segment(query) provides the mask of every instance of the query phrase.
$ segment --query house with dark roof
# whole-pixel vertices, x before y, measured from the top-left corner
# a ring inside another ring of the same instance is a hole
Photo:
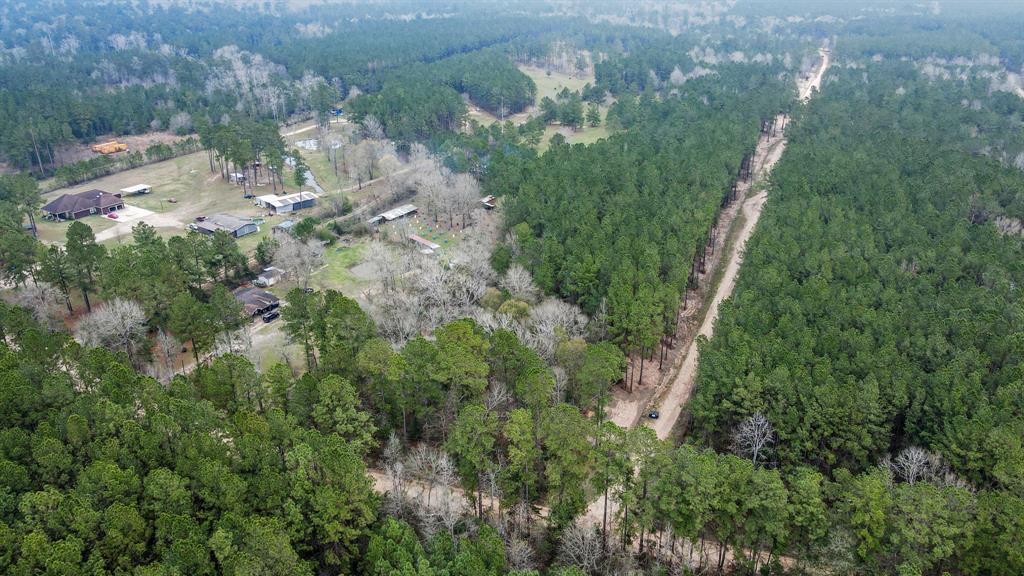
[[[271,293],[256,287],[239,287],[233,291],[235,297],[243,306],[244,311],[246,315],[254,317],[265,313],[275,309],[280,305],[280,300]]]
[[[195,228],[198,232],[211,235],[220,230],[225,231],[235,238],[239,238],[248,234],[257,232],[259,229],[256,223],[251,220],[224,214],[214,214],[203,221],[195,224]]]
[[[75,220],[91,214],[106,214],[124,208],[124,201],[119,194],[113,194],[97,189],[71,194],[65,194],[43,206],[41,210],[50,218],[58,220]]]

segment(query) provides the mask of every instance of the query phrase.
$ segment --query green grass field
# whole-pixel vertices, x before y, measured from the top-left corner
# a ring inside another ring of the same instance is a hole
[[[538,104],[545,96],[555,99],[556,95],[564,88],[568,88],[570,92],[582,90],[585,84],[594,82],[594,76],[589,74],[575,75],[569,75],[559,72],[553,71],[549,74],[544,69],[531,66],[519,66],[520,70],[534,80],[537,87],[537,95],[534,103]]]
[[[324,255],[324,267],[312,275],[311,282],[312,287],[322,290],[333,289],[353,297],[364,287],[365,282],[353,274],[351,268],[363,262],[364,243],[359,243],[349,246],[342,246],[334,245],[326,247]]]
[[[550,138],[557,133],[561,133],[569,144],[591,144],[610,135],[611,131],[606,127],[607,107],[601,105],[600,109],[602,118],[601,126],[593,127],[586,125],[579,130],[574,132],[569,128],[562,127],[557,125],[547,126],[540,142],[537,147],[538,151],[542,152],[546,151],[550,144]]]
[[[241,216],[255,216],[263,212],[243,196],[242,188],[221,179],[218,173],[210,173],[206,152],[200,152],[114,174],[77,186],[59,189],[44,195],[44,204],[63,194],[95,189],[113,192],[135,184],[145,183],[154,187],[151,194],[125,197],[126,205],[139,207],[156,213],[160,218],[141,219],[155,226],[162,237],[185,233],[186,225],[199,215],[208,215],[220,212]],[[58,242],[63,240],[68,223],[40,221],[40,234],[44,241]],[[102,216],[96,215],[80,219],[98,233],[116,226],[118,222]],[[271,193],[271,185],[264,184],[255,188],[257,194]]]
[[[307,150],[298,148],[301,155],[321,187],[328,193],[337,192],[357,184],[344,173],[343,167],[339,166],[338,176],[335,176],[334,168],[323,148],[316,150]],[[315,129],[303,129],[313,125],[311,121],[281,130],[285,134],[292,134],[285,137],[289,150],[297,148],[295,143],[304,140],[316,139],[319,132]],[[346,141],[346,130],[350,130],[347,123],[333,122],[328,133],[328,141],[332,135],[342,141]]]

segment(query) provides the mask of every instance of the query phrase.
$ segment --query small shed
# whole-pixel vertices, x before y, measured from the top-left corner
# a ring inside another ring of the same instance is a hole
[[[422,254],[432,254],[441,248],[441,246],[424,238],[415,234],[410,234],[409,238],[419,249]]]
[[[271,209],[275,214],[282,214],[302,209],[313,207],[317,199],[316,195],[310,192],[299,192],[281,196],[273,194],[258,196],[255,201],[258,206]]]
[[[233,183],[239,183],[245,181],[246,179],[245,175],[241,173],[234,172],[229,174],[229,181]]]
[[[412,204],[407,204],[392,209],[382,213],[378,216],[382,222],[388,222],[416,214],[417,212],[417,207]]]
[[[274,267],[263,268],[263,270],[253,283],[257,286],[264,287],[274,286],[284,275],[284,270]]]
[[[290,234],[292,229],[296,223],[295,221],[288,219],[290,220],[285,220],[276,225],[272,227],[272,233],[277,234]]]
[[[123,196],[127,195],[146,194],[151,193],[152,189],[151,185],[145,184],[137,184],[120,190]]]

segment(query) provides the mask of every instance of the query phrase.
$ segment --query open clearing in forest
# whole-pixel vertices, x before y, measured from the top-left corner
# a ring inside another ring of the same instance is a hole
[[[537,91],[533,106],[521,112],[508,116],[505,120],[510,120],[517,125],[524,123],[536,112],[540,102],[545,97],[549,97],[554,100],[559,92],[568,87],[570,92],[579,91],[588,83],[594,84],[595,78],[591,73],[572,74],[572,75],[559,72],[553,70],[549,72],[542,68],[534,66],[518,65],[519,70],[531,78],[537,86]],[[500,119],[489,112],[471,104],[468,107],[468,117],[484,125],[488,125]],[[544,142],[550,136],[546,132]]]
[[[129,212],[127,221],[122,223],[99,215],[88,216],[79,220],[91,226],[100,241],[113,242],[130,236],[132,226],[142,222],[152,225],[162,237],[184,234],[186,225],[200,215],[210,215],[218,212],[241,216],[256,216],[264,212],[253,205],[252,201],[243,197],[242,188],[221,179],[218,173],[211,173],[206,152],[198,152],[110,175],[75,186],[57,189],[44,195],[43,202],[47,203],[63,194],[98,189],[113,193],[130,186],[142,183],[152,185],[153,191],[149,194],[124,197],[126,206],[140,208],[150,213],[134,219]],[[69,222],[54,222],[39,219],[40,238],[45,242],[63,243]],[[256,188],[256,194],[270,193],[271,185],[265,184]],[[255,244],[251,237],[242,238],[241,245]],[[268,230],[274,223],[271,217],[264,228]]]
[[[332,138],[342,142],[347,142],[347,133],[354,128],[344,119],[333,119],[327,131],[325,141],[320,141],[318,150],[312,150],[301,148],[295,144],[302,141],[319,139],[320,134],[314,121],[312,121],[282,129],[282,136],[286,140],[288,150],[298,149],[302,157],[309,167],[319,185],[328,193],[336,193],[357,183],[345,173],[343,165],[339,165],[338,175],[335,177],[335,171],[326,151]],[[343,156],[339,152],[339,161]]]

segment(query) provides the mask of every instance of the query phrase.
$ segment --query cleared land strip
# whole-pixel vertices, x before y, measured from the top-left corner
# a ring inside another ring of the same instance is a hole
[[[740,189],[743,200],[741,206],[744,221],[726,259],[724,272],[696,335],[711,338],[721,302],[730,296],[735,286],[735,281],[743,259],[743,251],[758,222],[767,197],[767,191],[762,191],[750,197],[746,196],[753,185],[749,181],[741,185]],[[695,336],[691,341],[679,369],[668,388],[655,400],[661,414],[657,420],[646,420],[646,425],[654,430],[661,440],[669,437],[684,407],[688,402],[696,380],[699,357],[698,340]],[[773,140],[764,135],[758,143],[755,158],[756,173],[753,182],[757,183],[767,176],[784,151],[786,144],[785,136],[777,137]],[[781,114],[776,122],[783,122]]]
[[[726,263],[724,273],[696,335],[711,338],[721,302],[730,296],[735,286],[736,277],[742,264],[745,247],[757,224],[767,198],[767,190],[748,197],[749,192],[767,177],[784,152],[787,142],[785,131],[788,126],[788,118],[780,114],[775,120],[777,125],[782,125],[782,135],[773,138],[768,134],[762,136],[757,145],[754,157],[755,172],[750,181],[739,183],[744,223],[731,247]],[[688,403],[696,381],[699,355],[697,338],[693,338],[678,371],[667,390],[660,393],[656,401],[660,414],[658,420],[647,420],[646,425],[654,430],[661,440],[670,436],[684,407]],[[798,80],[797,90],[801,101],[806,101],[819,88],[830,61],[830,51],[824,47],[819,50],[821,57],[818,69],[807,78]]]

